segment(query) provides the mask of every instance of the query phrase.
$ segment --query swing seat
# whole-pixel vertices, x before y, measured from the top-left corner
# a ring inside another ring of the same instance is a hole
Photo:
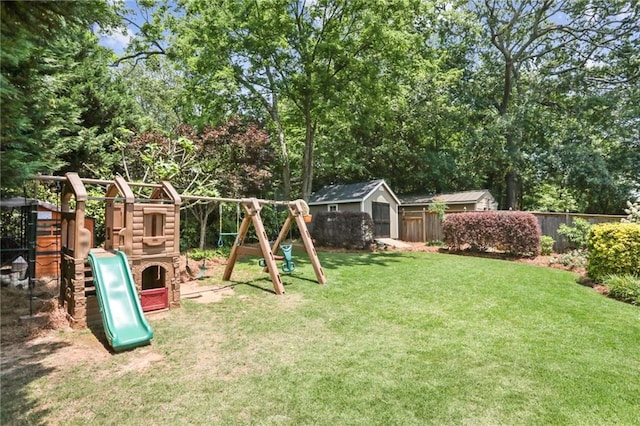
[[[291,254],[292,250],[292,244],[288,244],[286,245],[282,245],[280,248],[284,256],[276,255],[274,253],[274,260],[279,261],[285,261],[281,266],[282,270],[286,273],[292,273],[295,269],[295,264],[293,263]],[[267,264],[264,258],[260,258],[258,262],[260,267],[266,267]]]
[[[196,275],[195,279],[200,279],[204,278],[206,272],[206,268],[204,260],[203,259],[203,263],[200,265],[198,274]]]
[[[267,266],[266,262],[264,258],[260,258],[258,262],[258,263],[260,267],[265,267]],[[274,255],[274,260],[279,261],[284,260],[284,257],[279,255]]]
[[[292,244],[288,244],[286,245],[282,245],[280,248],[284,256],[285,261],[281,266],[282,271],[286,273],[292,273],[295,269],[295,265],[292,259]]]

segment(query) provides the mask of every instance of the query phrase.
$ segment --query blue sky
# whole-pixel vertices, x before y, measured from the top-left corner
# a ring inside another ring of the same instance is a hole
[[[104,46],[114,50],[116,54],[120,55],[123,53],[131,40],[137,32],[135,26],[128,25],[126,29],[115,29],[108,32],[110,33],[101,35],[100,39],[100,43]],[[124,4],[124,7],[131,12],[125,16],[140,25],[145,21],[136,0],[108,0],[109,3],[114,4]]]

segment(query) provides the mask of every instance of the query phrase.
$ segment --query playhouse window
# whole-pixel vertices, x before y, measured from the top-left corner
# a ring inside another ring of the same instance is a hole
[[[165,215],[164,212],[152,212],[150,213],[145,213],[144,218],[144,237],[159,237],[164,236]]]
[[[165,214],[167,212],[154,210],[148,211],[145,210],[144,215],[144,243],[147,245],[156,245],[164,243]]]
[[[336,204],[332,204],[328,205],[328,210],[329,212],[333,212],[338,211],[338,205]]]

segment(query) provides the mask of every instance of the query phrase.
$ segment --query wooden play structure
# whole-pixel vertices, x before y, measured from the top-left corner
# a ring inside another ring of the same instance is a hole
[[[240,255],[250,255],[260,257],[264,266],[264,271],[269,273],[275,293],[280,295],[285,293],[284,287],[276,261],[277,252],[293,224],[297,225],[306,252],[312,264],[318,284],[326,284],[326,279],[304,219],[309,213],[308,207],[303,200],[287,201],[277,201],[252,198],[243,199],[181,195],[183,200],[192,200],[239,203],[244,211],[244,217],[239,227],[223,276],[223,280],[230,281],[236,263]],[[276,240],[272,243],[270,242],[261,217],[262,206],[266,204],[288,206],[289,214],[282,227]],[[249,229],[253,225],[259,243],[258,247],[244,245]]]
[[[89,252],[103,256],[110,251],[118,250],[125,253],[141,301],[142,309],[146,312],[180,305],[179,269],[180,265],[179,242],[180,210],[181,198],[168,181],[157,184],[129,183],[119,176],[112,181],[80,178],[76,173],[67,173],[63,181],[61,201],[61,279],[59,301],[66,311],[74,326],[83,327],[100,321],[100,311],[96,297],[96,289],[91,269],[88,264]],[[85,226],[86,202],[90,199],[105,200],[105,220],[106,224],[104,249],[92,248],[92,236]],[[88,197],[84,183],[108,185],[104,197]],[[149,198],[135,198],[131,186],[143,186],[152,189]],[[51,179],[56,177],[41,177]]]
[[[262,257],[264,264],[264,271],[269,272],[276,294],[284,294],[284,288],[276,261],[275,256],[293,223],[297,225],[307,254],[312,264],[318,283],[325,284],[326,279],[305,222],[303,217],[308,214],[308,208],[302,199],[287,203],[289,214],[275,241],[271,245],[264,227],[260,214],[261,206],[259,200],[251,199],[241,203],[245,211],[245,216],[240,226],[236,240],[229,257],[222,280],[230,280],[238,256],[242,254],[248,254]],[[259,248],[244,246],[244,240],[251,225],[254,226],[259,242]],[[285,256],[290,255],[291,246],[288,246]]]
[[[269,273],[276,294],[284,294],[284,288],[274,253],[280,248],[293,223],[297,225],[306,251],[312,263],[318,283],[325,284],[326,279],[304,219],[308,212],[308,207],[304,201],[275,201],[252,198],[243,199],[179,195],[169,182],[164,181],[159,184],[136,183],[128,182],[120,176],[111,181],[83,178],[71,172],[63,176],[37,176],[38,180],[62,181],[60,216],[61,276],[59,301],[75,327],[85,327],[103,320],[106,328],[109,324],[105,318],[106,297],[117,297],[116,293],[108,294],[102,284],[98,285],[99,278],[94,276],[94,269],[103,268],[107,280],[110,272],[104,265],[112,265],[125,281],[129,281],[130,293],[137,293],[134,298],[144,312],[180,306],[180,207],[183,200],[237,203],[244,211],[244,217],[237,231],[235,240],[222,280],[230,281],[238,256],[245,254],[258,256],[263,259],[264,271]],[[86,227],[86,209],[88,200],[105,201],[105,242],[103,248],[93,248],[93,235]],[[264,204],[287,206],[289,214],[275,241],[269,242],[260,213]],[[88,196],[85,184],[106,186],[105,196]],[[252,225],[259,241],[259,247],[245,245],[245,240]],[[293,271],[290,245],[285,252],[287,263],[286,272]],[[147,196],[135,195],[132,188],[140,187],[139,193],[146,191]],[[153,334],[145,329],[144,339]]]

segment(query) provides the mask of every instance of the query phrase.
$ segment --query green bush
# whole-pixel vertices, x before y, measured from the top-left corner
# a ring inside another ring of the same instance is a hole
[[[609,291],[609,296],[618,300],[640,306],[640,278],[629,274],[623,275],[612,275],[606,276],[603,280],[603,284],[606,285]]]
[[[586,250],[572,250],[568,252],[563,253],[558,256],[553,258],[549,263],[555,264],[559,264],[564,266],[572,270],[579,268],[583,268],[587,265]]]
[[[597,281],[601,280],[606,276],[612,274],[628,274],[640,277],[640,225],[631,223],[603,223],[591,227],[591,233],[588,239],[588,256],[587,273],[589,277]]]
[[[573,226],[569,226],[565,224],[561,224],[558,229],[558,233],[566,239],[569,243],[570,248],[579,250],[586,249],[587,245],[587,241],[590,233],[591,225],[586,219],[577,217],[573,219]]]
[[[193,249],[189,250],[188,255],[191,259],[198,261],[204,259],[211,259],[215,257],[226,257],[229,255],[230,249],[226,249],[226,251],[224,247],[217,249]]]
[[[542,237],[541,235],[540,246],[540,254],[545,256],[550,255],[552,254],[555,241],[551,236],[543,235]]]

